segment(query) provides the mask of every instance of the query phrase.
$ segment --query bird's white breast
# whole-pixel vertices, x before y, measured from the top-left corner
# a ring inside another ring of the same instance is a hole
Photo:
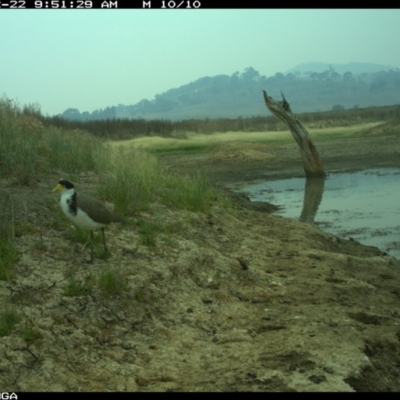
[[[89,218],[88,214],[79,208],[79,202],[76,215],[75,215],[70,212],[68,201],[73,194],[73,190],[64,190],[61,195],[60,205],[65,215],[76,225],[83,229],[88,230],[95,230],[105,226],[105,224],[98,223]]]

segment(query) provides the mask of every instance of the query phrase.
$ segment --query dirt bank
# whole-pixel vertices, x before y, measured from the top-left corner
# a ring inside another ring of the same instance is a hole
[[[266,146],[244,143],[242,149],[231,149],[228,142],[225,148],[220,148],[212,153],[199,156],[180,156],[164,157],[164,160],[169,167],[177,170],[196,171],[203,169],[213,181],[222,185],[239,182],[270,179],[277,179],[296,176],[304,176],[298,147],[293,140],[292,144],[284,145]],[[320,142],[316,142],[316,146],[321,155],[326,172],[333,172],[381,167],[400,167],[400,135],[392,136],[359,138],[332,140]]]
[[[352,241],[343,241],[310,225],[241,207],[228,213],[215,201],[209,214],[186,212],[158,207],[155,213],[168,228],[167,233],[157,235],[155,246],[146,246],[141,241],[135,221],[139,218],[151,218],[151,214],[136,215],[128,228],[110,227],[106,233],[112,254],[108,260],[98,259],[90,266],[81,262],[88,256],[88,250],[68,239],[69,224],[55,224],[60,214],[57,196],[48,192],[60,176],[45,176],[30,187],[16,187],[5,181],[0,181],[0,188],[13,196],[16,214],[25,224],[16,241],[19,254],[13,281],[0,281],[0,304],[16,307],[20,320],[9,336],[0,337],[0,387],[5,391],[349,391],[357,390],[400,391],[400,261]],[[190,171],[203,167],[218,184],[275,176],[302,175],[295,144],[270,150],[265,160],[253,149],[252,158],[244,150],[236,156],[223,153],[194,158],[186,157],[164,159],[171,169]],[[399,165],[400,139],[388,137],[363,141],[318,144],[327,170]],[[90,272],[96,274],[110,266],[122,272],[127,286],[121,295],[105,295],[96,285],[85,295],[67,296],[68,271],[74,270],[76,282],[84,282]],[[80,176],[79,183],[95,188],[96,176]],[[35,335],[26,336],[26,325],[34,329]]]

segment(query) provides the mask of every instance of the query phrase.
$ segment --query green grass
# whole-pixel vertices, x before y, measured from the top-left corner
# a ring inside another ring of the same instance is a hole
[[[14,273],[14,264],[18,258],[18,254],[16,249],[13,243],[9,238],[5,240],[0,240],[0,280],[10,281],[13,277]]]
[[[114,203],[116,211],[125,214],[132,215],[141,211],[147,211],[154,202],[181,209],[207,212],[210,207],[210,199],[217,196],[204,175],[200,173],[195,177],[179,174],[172,174],[158,163],[156,157],[144,151],[131,147],[122,147],[115,150],[114,158],[108,173],[101,176],[98,189],[99,195],[108,199]]]
[[[229,146],[229,149],[236,148],[254,144],[273,145],[290,143],[294,142],[292,135],[285,125],[282,125],[283,130],[275,131],[255,131],[249,132],[241,131],[207,134],[198,134],[188,133],[182,138],[167,138],[156,136],[146,137],[142,137],[120,142],[112,142],[110,146],[117,147],[134,146],[146,150],[147,152],[159,155],[170,155],[199,154],[222,149]],[[383,123],[381,121],[369,122],[362,122],[345,126],[337,126],[337,122],[330,121],[314,123],[304,123],[312,138],[317,140],[327,140],[346,137],[357,137],[362,136],[362,132]]]
[[[34,327],[32,323],[31,323],[26,320],[21,335],[22,339],[24,340],[29,344],[39,341],[43,338],[40,332]]]
[[[147,246],[154,247],[156,244],[156,239],[157,233],[161,232],[164,229],[160,225],[147,220],[142,220],[142,219],[138,221],[138,232],[140,236],[142,244],[146,245]]]
[[[201,211],[205,212],[209,211],[211,204],[211,199],[218,196],[212,188],[205,175],[205,174],[199,172],[195,177],[175,175],[169,175],[163,190],[162,195],[163,203],[168,206],[193,211]]]
[[[336,139],[358,138],[368,136],[370,135],[369,132],[371,129],[381,125],[381,122],[371,122],[373,123],[368,123],[351,126],[331,127],[310,129],[309,128],[309,132],[312,138],[316,142],[321,141],[338,140]]]
[[[90,231],[86,230],[74,225],[70,225],[70,229],[68,231],[68,238],[73,242],[81,244],[85,246],[88,245],[90,246]],[[99,235],[94,235],[94,244],[96,244],[100,243],[99,240]]]
[[[156,244],[156,237],[157,229],[155,229],[155,227],[151,222],[140,220],[138,224],[139,226],[138,232],[140,236],[142,244],[146,245],[147,246],[155,246]]]
[[[76,279],[76,271],[72,269],[66,273],[67,280],[67,284],[64,290],[64,296],[83,296],[87,295],[91,293],[94,287],[96,282],[96,278],[94,274],[90,273],[90,272],[86,274],[85,278],[81,281]]]
[[[152,209],[151,215],[150,215],[145,218],[140,218],[137,222],[137,232],[139,233],[142,244],[147,246],[154,247],[156,246],[156,242],[157,236],[165,244],[168,246],[173,246],[173,240],[171,234],[178,233],[181,229],[182,222],[178,221],[170,222],[166,222],[162,208],[156,207]]]
[[[67,172],[71,175],[86,171],[100,171],[103,165],[107,164],[109,155],[107,147],[103,142],[84,131],[77,130],[69,131],[63,131],[49,126],[43,133],[41,139],[41,153],[46,159],[49,168],[57,168]]]
[[[0,104],[0,175],[7,176],[13,175],[19,183],[26,184],[34,173],[38,171],[40,160],[38,157],[38,151],[39,143],[37,135],[40,134],[40,126],[36,124],[33,118],[21,114],[17,105],[10,100],[6,99],[1,99]]]
[[[8,336],[12,331],[15,325],[19,322],[20,318],[17,312],[14,308],[9,308],[4,311],[4,312],[0,314],[0,337]]]
[[[74,268],[66,272],[67,284],[64,289],[64,296],[85,296],[93,292],[94,288],[99,288],[104,295],[121,295],[127,288],[127,283],[125,277],[119,268],[108,266],[97,274],[88,272],[83,279],[77,279],[76,275],[76,271]]]
[[[144,293],[143,289],[139,288],[140,289],[137,289],[134,295],[135,300],[139,303],[143,303],[144,301]]]
[[[84,248],[91,249],[90,231],[86,230],[74,225],[72,225],[68,231],[68,238],[72,241],[76,243],[82,244]],[[99,258],[107,257],[104,253],[104,248],[101,231],[94,231],[93,236],[93,243],[94,255]],[[104,234],[107,235],[107,233]]]
[[[121,295],[127,288],[127,282],[125,277],[119,268],[108,267],[101,271],[98,278],[98,285],[100,289],[104,295]]]
[[[0,189],[0,240],[10,240],[14,239],[16,227],[15,226],[15,201],[14,197],[8,190]],[[0,163],[1,166],[1,160]]]
[[[131,215],[139,211],[147,210],[154,198],[154,194],[157,189],[157,185],[161,178],[160,175],[161,172],[155,157],[134,149],[125,148],[117,150],[114,154],[113,162],[109,164],[109,168],[108,173],[101,175],[98,191],[100,196],[110,199],[113,203],[117,212]]]
[[[11,177],[21,184],[27,184],[40,172],[49,172],[54,169],[61,169],[70,175],[90,170],[91,171],[100,172],[107,163],[111,153],[104,142],[81,130],[73,130],[61,129],[50,126],[43,126],[40,117],[40,111],[30,112],[26,109],[22,110],[14,101],[4,98],[0,102],[0,176]]]
[[[135,146],[138,150],[144,150],[148,153],[156,155],[174,155],[185,154],[202,153],[210,151],[213,149],[214,145],[219,140],[215,139],[218,134],[213,135],[195,134],[191,134],[185,134],[184,136],[166,137],[155,136],[147,137],[141,137],[134,139],[124,141],[110,142],[110,145],[116,150],[119,148]]]

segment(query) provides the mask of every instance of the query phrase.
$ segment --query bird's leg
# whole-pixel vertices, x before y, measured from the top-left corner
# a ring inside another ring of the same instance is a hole
[[[104,229],[103,227],[101,228],[102,234],[104,247],[105,255],[107,255],[108,251],[105,240],[105,236]]]

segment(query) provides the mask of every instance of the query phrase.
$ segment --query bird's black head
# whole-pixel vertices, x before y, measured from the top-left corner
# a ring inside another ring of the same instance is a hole
[[[69,190],[74,188],[74,185],[69,181],[62,179],[60,179],[57,185],[52,191],[52,192],[57,191],[62,191],[65,189]]]
[[[58,183],[60,185],[66,188],[66,189],[70,189],[74,188],[74,185],[69,181],[62,179],[60,179]]]

